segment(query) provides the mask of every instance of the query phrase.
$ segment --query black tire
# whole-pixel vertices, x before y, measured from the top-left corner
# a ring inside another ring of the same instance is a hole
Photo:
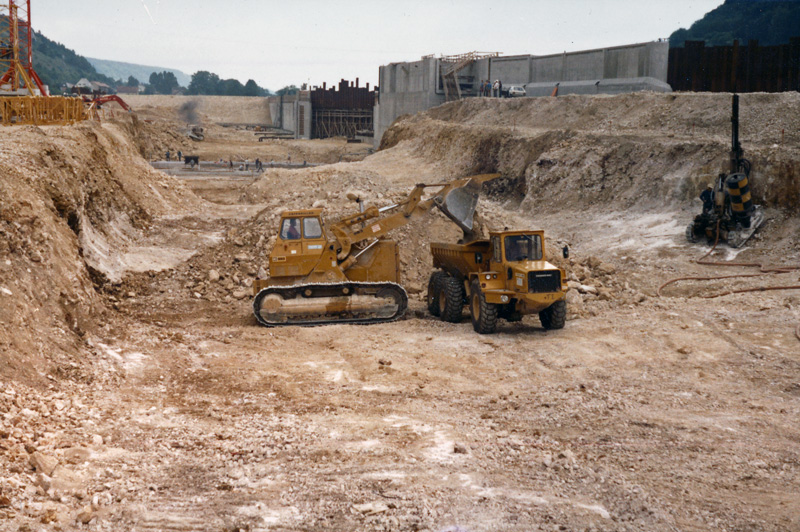
[[[446,276],[442,278],[441,285],[439,292],[439,310],[442,321],[453,323],[457,323],[461,321],[464,301],[464,289],[460,280],[450,276]]]
[[[687,240],[691,243],[696,243],[698,239],[697,240],[697,235],[695,233],[695,226],[694,222],[691,222],[686,228],[685,233]]]
[[[428,285],[426,298],[428,310],[432,316],[440,317],[439,299],[439,295],[441,288],[442,280],[448,275],[442,271],[436,271],[431,274]]]
[[[540,320],[544,328],[549,330],[554,329],[560,329],[564,327],[566,321],[567,309],[565,300],[561,300],[556,302],[552,305],[539,313]]]
[[[483,292],[481,291],[479,282],[475,279],[470,286],[470,311],[473,328],[478,334],[490,334],[495,332],[498,318],[498,304],[487,303]]]

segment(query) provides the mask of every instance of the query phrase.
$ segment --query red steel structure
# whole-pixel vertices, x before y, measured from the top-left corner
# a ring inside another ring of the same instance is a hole
[[[31,0],[8,0],[7,13],[4,5],[0,7],[0,62],[0,66],[6,69],[0,80],[0,89],[4,85],[10,85],[10,92],[18,92],[22,87],[26,88],[29,95],[34,95],[34,88],[37,88],[42,96],[49,96],[47,89],[33,68],[32,28],[31,23]]]

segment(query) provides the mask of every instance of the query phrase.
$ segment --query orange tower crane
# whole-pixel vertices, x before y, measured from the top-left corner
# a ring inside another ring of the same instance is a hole
[[[38,95],[49,96],[47,88],[36,73],[33,67],[33,60],[31,14],[31,0],[8,0],[7,13],[5,6],[0,6],[0,52],[0,72],[4,72],[0,80],[0,91],[15,94],[22,94],[18,92],[24,87],[27,95],[36,95],[34,90],[38,89]]]

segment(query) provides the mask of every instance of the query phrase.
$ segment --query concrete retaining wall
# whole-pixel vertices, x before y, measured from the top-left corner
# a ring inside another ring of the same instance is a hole
[[[282,100],[279,96],[268,97],[268,103],[272,120],[272,125],[295,133],[295,138],[302,139],[310,139],[311,132],[312,112],[311,102],[307,99],[299,98],[295,95],[284,96]],[[303,120],[302,127],[300,124],[301,106],[303,108],[302,115]]]
[[[437,91],[438,60],[430,57],[414,62],[394,63],[380,67],[379,72],[379,84],[380,90],[374,113],[374,140],[377,147],[383,134],[397,117],[407,114],[413,114],[442,104],[445,100],[444,92]]]
[[[559,94],[612,94],[642,90],[669,91],[667,80],[669,42],[650,42],[616,47],[542,56],[523,55],[480,59],[460,72],[462,92],[465,96],[477,96],[480,80],[501,80],[505,88],[511,85],[530,85],[529,96],[550,95],[555,85],[559,83]],[[379,145],[382,135],[395,119],[404,114],[414,114],[445,103],[444,91],[438,90],[439,59],[426,57],[417,62],[394,63],[380,67],[380,90],[375,108],[375,147]]]

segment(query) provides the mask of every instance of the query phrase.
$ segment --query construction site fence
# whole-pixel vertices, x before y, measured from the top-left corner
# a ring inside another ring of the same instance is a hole
[[[4,97],[0,96],[0,125],[61,125],[70,124],[88,119],[83,101],[77,98],[61,97],[21,96],[10,96]]]
[[[667,81],[674,91],[719,92],[771,92],[800,91],[800,37],[794,37],[788,44],[760,47],[757,40],[751,40],[745,45],[741,45],[736,40],[732,46],[714,46],[706,47],[703,41],[686,41],[683,48],[670,48],[669,53]]]

